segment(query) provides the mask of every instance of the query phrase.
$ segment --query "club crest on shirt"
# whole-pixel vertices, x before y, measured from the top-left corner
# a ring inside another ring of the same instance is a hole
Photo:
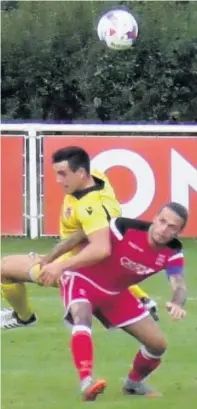
[[[166,258],[166,255],[164,254],[159,254],[156,259],[155,264],[159,266],[163,266],[165,262]]]
[[[73,208],[69,207],[65,210],[64,215],[67,219],[68,218],[71,217],[72,211],[72,209]]]

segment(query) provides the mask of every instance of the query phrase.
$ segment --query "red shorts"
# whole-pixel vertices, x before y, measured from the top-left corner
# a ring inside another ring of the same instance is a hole
[[[149,315],[149,313],[140,301],[126,289],[118,293],[111,292],[99,286],[94,282],[85,277],[81,277],[73,275],[63,279],[60,287],[61,291],[61,295],[66,309],[65,319],[72,322],[69,312],[71,305],[76,302],[89,302],[92,308],[92,312],[106,328],[112,327],[122,327],[136,322],[144,318]]]

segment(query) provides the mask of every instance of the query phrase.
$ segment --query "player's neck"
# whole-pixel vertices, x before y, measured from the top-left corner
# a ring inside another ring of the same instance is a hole
[[[95,181],[93,177],[90,175],[89,174],[83,184],[79,190],[84,190],[89,188],[95,185]]]

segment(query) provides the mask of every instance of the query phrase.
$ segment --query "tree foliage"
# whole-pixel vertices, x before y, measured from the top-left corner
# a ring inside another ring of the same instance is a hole
[[[143,121],[166,121],[170,120],[197,121],[197,33],[196,29],[197,9],[195,2],[148,2],[144,1],[128,2],[113,2],[113,5],[123,4],[129,6],[138,21],[140,30],[139,37],[133,49],[122,52],[113,52],[99,42],[96,33],[96,26],[99,14],[104,10],[111,7],[111,2],[103,1],[2,1],[2,119],[7,120],[47,120],[70,121],[80,120]]]

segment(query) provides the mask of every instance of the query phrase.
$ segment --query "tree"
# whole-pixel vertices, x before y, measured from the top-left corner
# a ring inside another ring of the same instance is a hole
[[[108,49],[97,40],[96,25],[100,12],[111,7],[111,2],[88,1],[90,2],[20,1],[22,2],[6,2],[2,15],[2,119],[28,119],[68,121],[81,120],[102,120],[141,121],[154,120],[167,121],[175,117],[185,121],[195,121],[197,114],[197,97],[194,84],[197,84],[197,36],[196,32],[197,10],[194,2],[132,2],[132,11],[139,23],[140,33],[136,44],[131,50],[116,52]],[[114,2],[113,5],[123,4],[131,7],[131,2]],[[18,3],[14,10],[10,3]]]

